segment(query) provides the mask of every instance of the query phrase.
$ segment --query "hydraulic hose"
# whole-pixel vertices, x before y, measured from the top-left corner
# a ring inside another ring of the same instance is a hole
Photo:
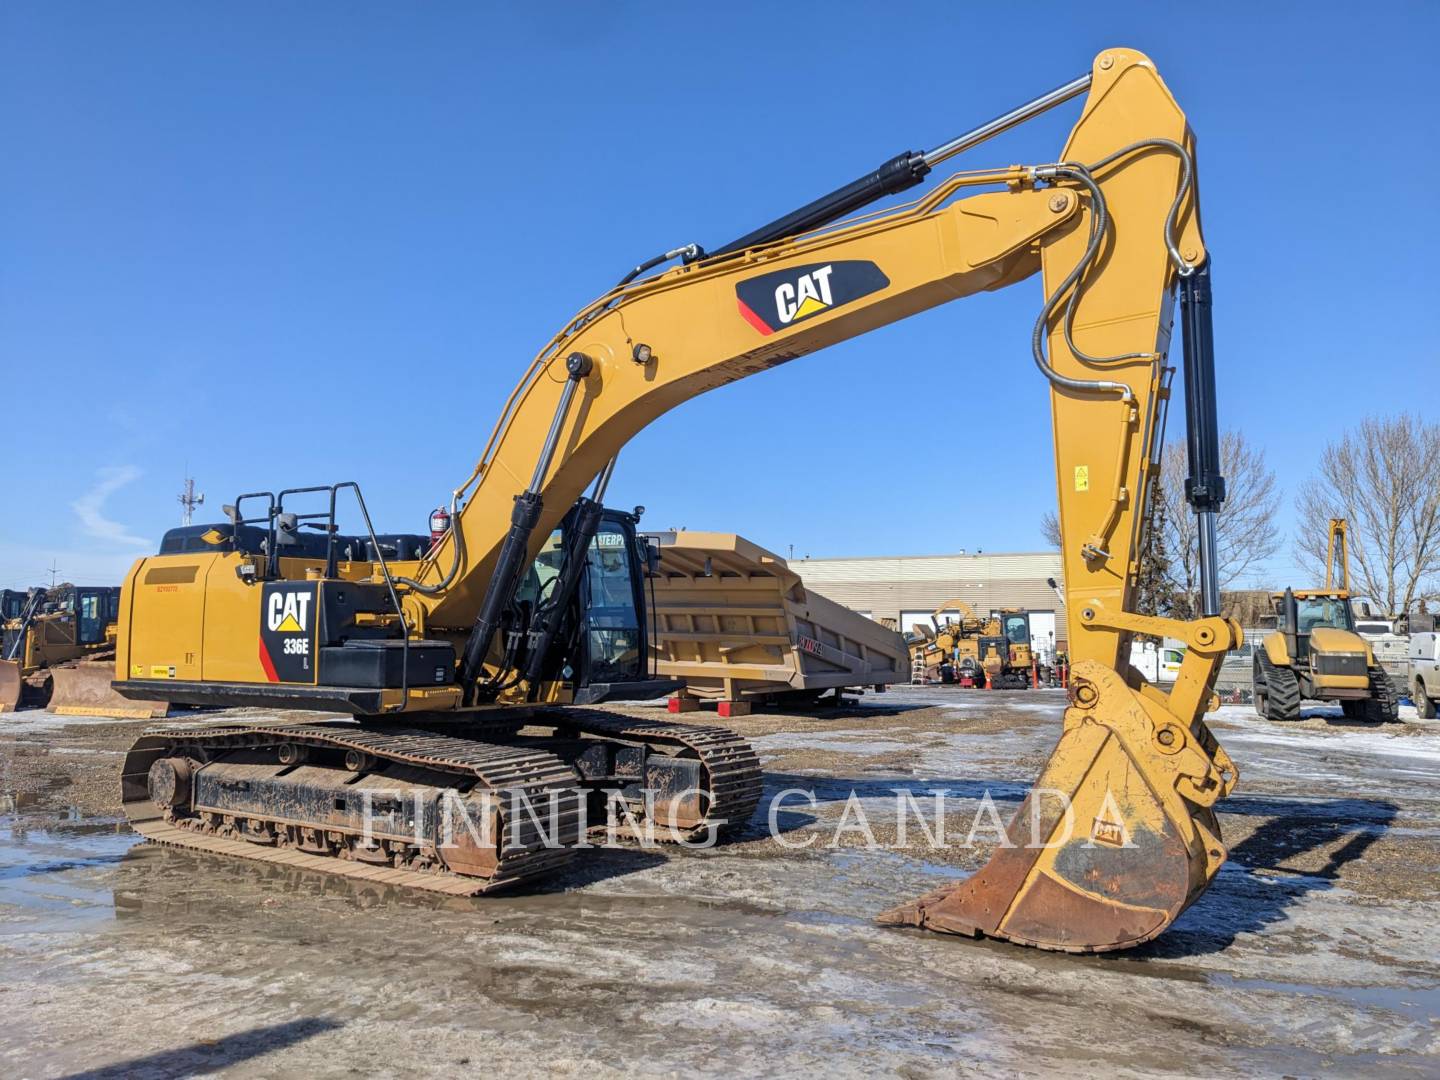
[[[683,258],[686,263],[705,257],[705,253],[697,244],[691,243],[681,247],[661,253],[639,264],[622,277],[614,288],[621,288],[627,285],[641,274],[653,268],[678,257]]]
[[[1131,143],[1087,166],[1074,163],[1059,163],[1032,168],[1032,176],[1038,180],[1069,179],[1085,187],[1091,197],[1092,213],[1086,249],[1072,270],[1046,300],[1032,332],[1032,354],[1040,371],[1052,385],[1080,392],[1119,393],[1123,400],[1133,400],[1133,390],[1127,384],[1106,380],[1075,379],[1056,372],[1050,364],[1044,348],[1046,330],[1062,298],[1066,298],[1062,324],[1066,345],[1077,359],[1092,365],[1102,365],[1143,358],[1149,354],[1131,353],[1108,357],[1090,356],[1078,347],[1073,338],[1073,323],[1084,276],[1094,263],[1109,226],[1108,208],[1102,191],[1093,174],[1140,149],[1157,148],[1174,153],[1181,162],[1181,180],[1164,225],[1164,243],[1179,275],[1187,279],[1197,268],[1185,260],[1175,240],[1175,230],[1180,210],[1193,182],[1193,162],[1188,149],[1174,140],[1155,138]]]

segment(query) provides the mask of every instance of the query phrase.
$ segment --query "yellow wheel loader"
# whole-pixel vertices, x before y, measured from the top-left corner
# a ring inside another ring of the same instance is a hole
[[[643,262],[559,329],[513,390],[475,468],[450,496],[450,528],[420,553],[376,534],[355,483],[242,495],[229,508],[228,519],[135,564],[122,589],[115,686],[123,695],[174,702],[347,712],[353,720],[157,728],[141,736],[123,763],[123,804],[134,828],[152,841],[460,895],[525,884],[576,857],[589,827],[619,813],[672,839],[709,838],[748,821],[762,793],[759,760],[744,740],[727,730],[619,715],[596,707],[607,701],[658,697],[678,686],[648,673],[647,547],[634,532],[638,516],[602,507],[616,454],[647,423],[695,396],[960,298],[1040,277],[1044,288],[1028,354],[1051,393],[1073,691],[1057,747],[1011,827],[1014,835],[973,878],[885,914],[884,922],[1069,951],[1124,949],[1157,936],[1203,891],[1226,857],[1213,805],[1236,784],[1236,769],[1204,723],[1218,667],[1240,630],[1219,614],[1213,519],[1221,501],[1210,313],[1210,260],[1200,233],[1193,133],[1151,60],[1133,49],[1113,48],[1066,84],[930,151],[906,151],[855,181],[724,246],[680,245]],[[1161,451],[1173,336],[1183,341],[1191,499],[1202,537],[1203,617],[1186,622],[1133,611],[1147,509]],[[955,172],[909,203],[856,214],[1000,132],[1082,95],[1085,99],[1067,143],[1053,161]],[[1128,670],[1133,634],[1180,638],[1189,648],[1174,687],[1162,692]],[[950,357],[914,356],[905,378],[949,379]],[[342,534],[335,509],[353,501],[364,530]]]
[[[1272,721],[1299,720],[1303,700],[1340,703],[1346,717],[1380,723],[1398,720],[1398,696],[1389,677],[1375,657],[1371,644],[1356,632],[1349,587],[1345,519],[1331,519],[1325,588],[1297,591],[1289,588],[1273,597],[1279,629],[1266,636],[1254,655],[1252,697],[1257,714]]]

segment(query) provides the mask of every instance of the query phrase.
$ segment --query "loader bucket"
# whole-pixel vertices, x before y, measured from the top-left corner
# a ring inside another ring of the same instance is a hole
[[[0,661],[0,713],[16,710],[19,706],[22,689],[24,685],[19,663],[14,661]]]
[[[1092,661],[1077,663],[1072,672],[1072,705],[1066,712],[1064,731],[1045,768],[986,865],[969,878],[880,915],[880,922],[972,937],[990,937],[1046,949],[1074,952],[1102,952],[1135,946],[1159,935],[1206,889],[1226,857],[1211,805],[1234,786],[1235,768],[1199,720],[1194,731],[1157,701],[1132,691],[1117,673]]]
[[[115,662],[107,660],[90,660],[58,665],[50,669],[53,681],[49,710],[58,715],[108,717],[128,719],[158,718],[167,715],[168,702],[137,701],[123,697],[111,688],[111,683],[115,676]]]

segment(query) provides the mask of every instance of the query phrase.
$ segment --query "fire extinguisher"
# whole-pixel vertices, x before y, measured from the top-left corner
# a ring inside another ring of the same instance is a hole
[[[431,548],[435,547],[449,530],[451,526],[451,517],[447,508],[441,506],[432,511],[429,517]]]

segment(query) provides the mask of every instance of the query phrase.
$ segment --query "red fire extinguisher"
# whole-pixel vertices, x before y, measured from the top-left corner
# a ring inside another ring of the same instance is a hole
[[[432,511],[429,518],[430,535],[432,548],[438,544],[451,527],[451,517],[447,508],[441,506]]]

